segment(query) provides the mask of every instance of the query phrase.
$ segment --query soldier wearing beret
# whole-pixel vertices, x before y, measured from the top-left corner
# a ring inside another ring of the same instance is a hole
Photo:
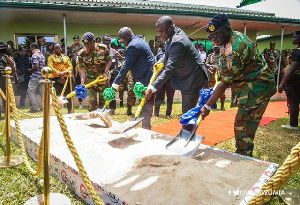
[[[288,129],[299,130],[298,123],[299,114],[300,94],[300,40],[300,31],[295,31],[294,34],[293,38],[292,43],[298,46],[297,48],[292,51],[290,59],[291,61],[290,65],[283,79],[279,85],[278,88],[278,92],[281,93],[284,89],[287,97],[287,101],[289,106],[290,112],[290,124],[288,125],[283,125],[281,126]]]
[[[236,153],[251,156],[253,155],[255,133],[264,112],[269,102],[270,98],[276,91],[276,86],[274,76],[263,57],[258,51],[254,43],[245,35],[232,29],[228,20],[227,15],[223,14],[219,14],[213,17],[206,28],[208,33],[208,38],[221,49],[221,58],[219,70],[221,75],[220,81],[221,81],[215,89],[212,95],[205,105],[200,109],[204,119],[208,115],[212,106],[224,92],[226,88],[231,87],[232,93],[232,104],[238,107],[238,110],[235,118],[234,129],[236,144]]]
[[[89,83],[95,80],[98,76],[102,75],[107,78],[107,73],[111,66],[112,62],[111,57],[107,48],[105,44],[96,44],[94,38],[94,34],[90,32],[86,32],[82,37],[82,42],[84,42],[84,47],[78,52],[79,70],[80,68],[81,85]],[[91,111],[96,110],[98,105],[100,109],[104,106],[105,102],[103,97],[103,93],[104,89],[109,87],[108,81],[102,81],[88,88],[88,95],[89,101],[88,110]],[[99,102],[97,102],[97,95],[99,92]]]

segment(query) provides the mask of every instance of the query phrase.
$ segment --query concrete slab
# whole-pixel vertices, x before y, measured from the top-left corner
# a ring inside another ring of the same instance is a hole
[[[106,204],[140,204],[144,205],[153,204],[245,204],[269,179],[279,166],[276,164],[234,154],[202,145],[197,150],[195,158],[186,158],[164,149],[171,137],[139,128],[135,128],[125,133],[119,134],[109,134],[103,123],[99,119],[77,120],[74,113],[64,116],[70,135],[86,170],[97,192]],[[50,129],[50,141],[51,163],[50,172],[89,204],[94,204],[79,173],[73,158],[67,146],[57,120],[55,116],[51,116]],[[29,155],[36,161],[38,157],[39,144],[43,127],[42,118],[21,120],[20,124],[26,149]],[[13,120],[11,126],[12,140],[17,143],[16,130]],[[120,124],[113,120],[113,125]]]

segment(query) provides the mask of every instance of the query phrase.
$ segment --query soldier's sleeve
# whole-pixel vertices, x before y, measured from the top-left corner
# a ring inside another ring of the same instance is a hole
[[[79,49],[78,56],[78,67],[80,70],[85,69],[85,65],[83,61],[84,52],[86,51],[85,47],[83,48],[80,50]]]
[[[108,61],[112,60],[112,57],[109,53],[109,51],[106,46],[105,53],[105,59],[108,63]]]

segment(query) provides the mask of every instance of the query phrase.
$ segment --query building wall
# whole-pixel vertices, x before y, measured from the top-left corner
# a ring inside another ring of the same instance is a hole
[[[280,39],[276,39],[278,40],[271,40],[260,42],[258,42],[258,48],[260,52],[264,52],[262,51],[266,48],[270,48],[270,42],[274,42],[276,43],[275,48],[279,50],[280,50],[280,48],[281,44]],[[288,49],[290,50],[296,48],[296,46],[292,44],[292,37],[287,37],[289,38],[283,38],[283,46],[282,50],[284,51]]]
[[[64,37],[64,32],[63,23],[59,24],[49,23],[35,23],[34,25],[29,22],[26,23],[0,24],[0,28],[6,28],[1,31],[1,36],[0,40],[6,42],[9,40],[14,40],[14,34],[21,34],[19,33],[28,34],[30,33],[35,34],[58,34],[58,40]],[[81,39],[81,36],[87,31],[95,33],[95,37],[99,37],[102,39],[103,34],[109,34],[117,37],[119,31],[122,26],[98,25],[84,25],[70,24],[66,23],[67,41],[67,45],[71,45],[74,41],[72,39],[74,35],[79,35]],[[137,35],[139,34],[145,36],[145,40],[148,42],[150,39],[154,39],[157,34],[156,32],[155,25],[152,27],[137,27],[128,25],[133,31]]]

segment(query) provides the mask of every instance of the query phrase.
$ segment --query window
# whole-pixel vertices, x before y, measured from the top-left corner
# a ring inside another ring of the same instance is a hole
[[[26,46],[30,47],[30,44],[34,42],[39,44],[39,39],[43,37],[46,39],[46,44],[48,45],[54,42],[57,42],[58,40],[58,35],[56,34],[14,34],[15,37],[16,47],[18,50],[21,47]]]

